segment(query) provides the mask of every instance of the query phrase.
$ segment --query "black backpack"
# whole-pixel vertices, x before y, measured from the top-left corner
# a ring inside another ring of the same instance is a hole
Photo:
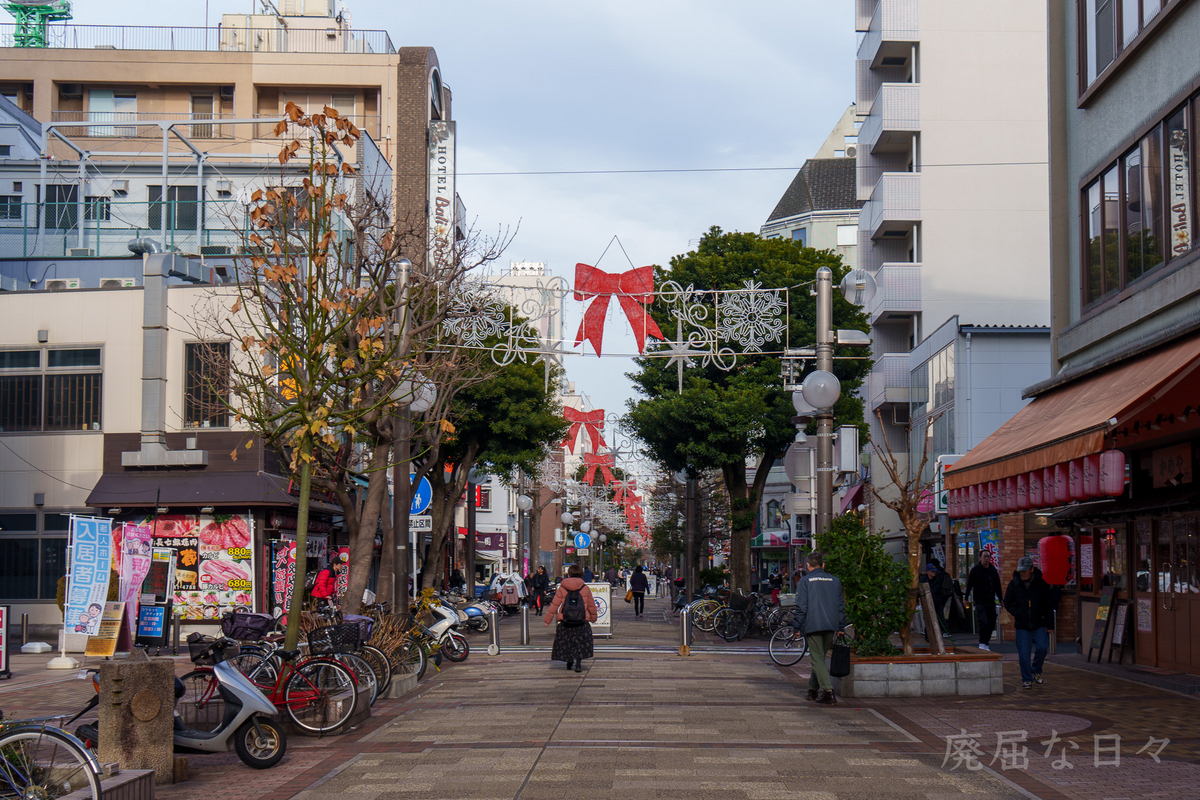
[[[576,626],[584,624],[587,618],[585,604],[580,590],[568,590],[562,609],[562,615],[564,624],[570,626]]]

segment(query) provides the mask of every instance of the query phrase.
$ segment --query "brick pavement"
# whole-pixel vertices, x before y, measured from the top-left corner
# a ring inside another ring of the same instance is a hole
[[[321,739],[291,737],[288,754],[277,768],[259,772],[244,767],[233,754],[190,757],[192,781],[156,791],[159,798],[266,799],[477,797],[532,798],[631,791],[642,797],[759,798],[949,798],[967,794],[982,798],[1196,798],[1200,776],[1200,700],[1117,679],[1048,664],[1046,686],[1020,690],[1015,663],[1005,663],[1006,693],[995,697],[847,701],[835,708],[816,707],[803,700],[808,662],[784,670],[769,662],[760,639],[731,647],[705,638],[696,642],[696,654],[685,659],[673,654],[678,628],[667,618],[665,601],[648,601],[647,616],[637,621],[618,600],[615,638],[598,641],[598,655],[580,676],[548,661],[551,631],[535,623],[532,648],[516,648],[517,620],[502,622],[503,654],[486,657],[484,637],[472,636],[473,653],[466,663],[432,671],[413,693],[395,700],[381,700],[371,720],[346,735]],[[18,657],[14,682],[0,684],[0,709],[69,711],[81,705],[90,689],[85,682],[37,669],[46,657]],[[946,736],[965,730],[978,736],[985,763],[992,760],[997,733],[1026,731],[1029,763],[1025,770],[1004,770],[1001,761],[977,771],[944,767]],[[1121,766],[1095,767],[1091,750],[1096,735],[1122,735]],[[1172,739],[1157,763],[1135,752],[1150,734]],[[1070,744],[1072,768],[1055,769],[1053,763]],[[1051,730],[1060,736],[1052,759],[1042,757]]]

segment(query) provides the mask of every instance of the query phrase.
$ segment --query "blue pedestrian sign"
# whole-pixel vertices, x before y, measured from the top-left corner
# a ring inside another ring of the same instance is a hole
[[[590,545],[590,537],[587,533],[579,532],[574,537],[574,543],[577,549],[587,549]]]
[[[410,515],[420,515],[425,513],[428,509],[431,503],[432,497],[432,488],[428,479],[423,477],[418,484],[413,485],[411,497]],[[410,484],[415,476],[410,475]]]

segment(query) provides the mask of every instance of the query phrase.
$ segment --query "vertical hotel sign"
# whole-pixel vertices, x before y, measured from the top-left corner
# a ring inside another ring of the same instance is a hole
[[[1168,178],[1170,209],[1170,245],[1175,256],[1188,252],[1194,243],[1191,228],[1191,210],[1188,130],[1181,126],[1173,130],[1168,126]]]
[[[428,209],[430,228],[429,267],[431,271],[440,272],[453,261],[453,250],[455,242],[455,121],[432,121],[429,128],[428,145]]]

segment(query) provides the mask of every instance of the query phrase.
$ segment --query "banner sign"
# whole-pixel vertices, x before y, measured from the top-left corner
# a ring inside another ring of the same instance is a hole
[[[111,520],[105,518],[83,517],[71,515],[70,520],[70,541],[68,547],[68,572],[64,620],[67,631],[92,636],[98,632],[108,593],[110,569],[113,558],[113,540]]]
[[[428,212],[430,220],[429,263],[430,273],[435,273],[454,263],[456,194],[455,177],[456,124],[452,121],[431,121],[429,125],[428,146]]]
[[[273,541],[272,546],[272,573],[273,605],[272,612],[276,614],[289,609],[293,589],[295,584],[297,543],[293,541]]]
[[[591,625],[594,636],[612,636],[611,595],[612,585],[606,582],[588,583],[587,585],[592,594],[597,610],[597,621]]]

